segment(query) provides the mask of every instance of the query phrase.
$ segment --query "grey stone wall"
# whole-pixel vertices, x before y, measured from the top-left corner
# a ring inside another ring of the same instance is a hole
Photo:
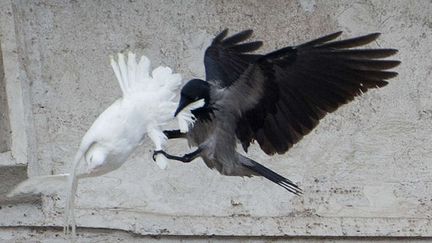
[[[263,179],[225,177],[207,169],[199,159],[189,164],[170,163],[167,170],[162,171],[150,160],[151,146],[146,142],[122,168],[112,173],[80,182],[77,201],[78,224],[88,237],[103,238],[104,232],[88,233],[97,228],[124,230],[139,235],[202,236],[209,235],[243,237],[274,236],[311,237],[432,237],[432,126],[432,93],[431,76],[432,36],[431,1],[205,1],[44,1],[4,0],[0,3],[3,62],[5,69],[7,94],[10,107],[11,143],[11,153],[3,155],[5,161],[10,157],[10,164],[28,165],[28,176],[61,173],[68,169],[81,137],[97,116],[119,96],[120,92],[108,61],[108,55],[121,51],[131,50],[148,56],[155,66],[162,64],[170,66],[182,74],[185,80],[195,77],[203,77],[203,52],[213,36],[225,27],[235,31],[251,28],[255,30],[254,38],[266,41],[262,51],[268,51],[340,30],[344,31],[343,38],[379,31],[383,36],[369,47],[392,47],[400,50],[397,57],[403,64],[396,70],[401,74],[385,88],[370,92],[325,118],[318,127],[285,155],[268,157],[255,146],[249,153],[251,157],[300,184],[306,193],[299,198]],[[44,197],[40,203],[4,203],[0,211],[0,226],[25,227],[14,236],[25,239],[33,227],[62,225],[63,196]],[[189,149],[184,142],[171,142],[167,150],[181,154]],[[47,227],[38,237],[53,237],[58,229]],[[0,230],[0,239],[11,238],[11,230]],[[4,183],[12,179],[5,176],[0,181]]]

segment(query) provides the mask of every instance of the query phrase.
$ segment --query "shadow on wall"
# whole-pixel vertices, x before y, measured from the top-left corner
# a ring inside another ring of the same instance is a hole
[[[6,93],[6,89],[4,77],[3,58],[1,47],[1,44],[0,47],[0,153],[2,153],[10,150],[10,136],[11,132],[10,127],[8,115],[8,107]]]

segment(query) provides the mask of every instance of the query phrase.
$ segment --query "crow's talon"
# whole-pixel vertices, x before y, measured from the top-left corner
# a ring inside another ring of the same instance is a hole
[[[166,153],[162,150],[155,150],[153,153],[152,157],[155,162],[156,162],[156,156],[159,154],[164,154]]]

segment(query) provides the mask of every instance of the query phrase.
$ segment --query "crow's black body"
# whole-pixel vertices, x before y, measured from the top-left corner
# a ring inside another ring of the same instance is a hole
[[[300,45],[286,47],[264,55],[249,53],[258,50],[263,43],[258,41],[242,43],[252,35],[252,30],[244,31],[227,38],[227,29],[214,38],[212,43],[205,53],[206,81],[194,79],[190,81],[182,89],[180,103],[176,114],[189,104],[201,99],[205,100],[205,106],[192,111],[198,120],[186,135],[176,132],[166,132],[169,138],[186,137],[191,144],[198,147],[197,151],[182,157],[172,156],[162,151],[155,152],[164,154],[169,158],[187,162],[201,156],[208,167],[217,169],[221,173],[227,175],[245,176],[258,175],[263,176],[297,195],[301,190],[289,180],[235,151],[236,143],[240,142],[246,152],[251,143],[256,141],[264,152],[270,155],[277,153],[283,154],[316,126],[323,117],[370,89],[385,86],[388,79],[395,77],[397,72],[385,71],[396,66],[401,62],[380,59],[394,55],[397,51],[393,49],[350,49],[365,45],[377,39],[379,34],[375,33],[351,39],[334,41],[342,32],[337,32]]]

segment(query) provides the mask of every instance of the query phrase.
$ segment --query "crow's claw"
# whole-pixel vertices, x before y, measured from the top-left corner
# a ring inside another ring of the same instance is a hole
[[[159,154],[164,154],[165,155],[166,154],[165,151],[161,150],[155,150],[153,153],[152,157],[155,162],[156,162],[156,156]]]

